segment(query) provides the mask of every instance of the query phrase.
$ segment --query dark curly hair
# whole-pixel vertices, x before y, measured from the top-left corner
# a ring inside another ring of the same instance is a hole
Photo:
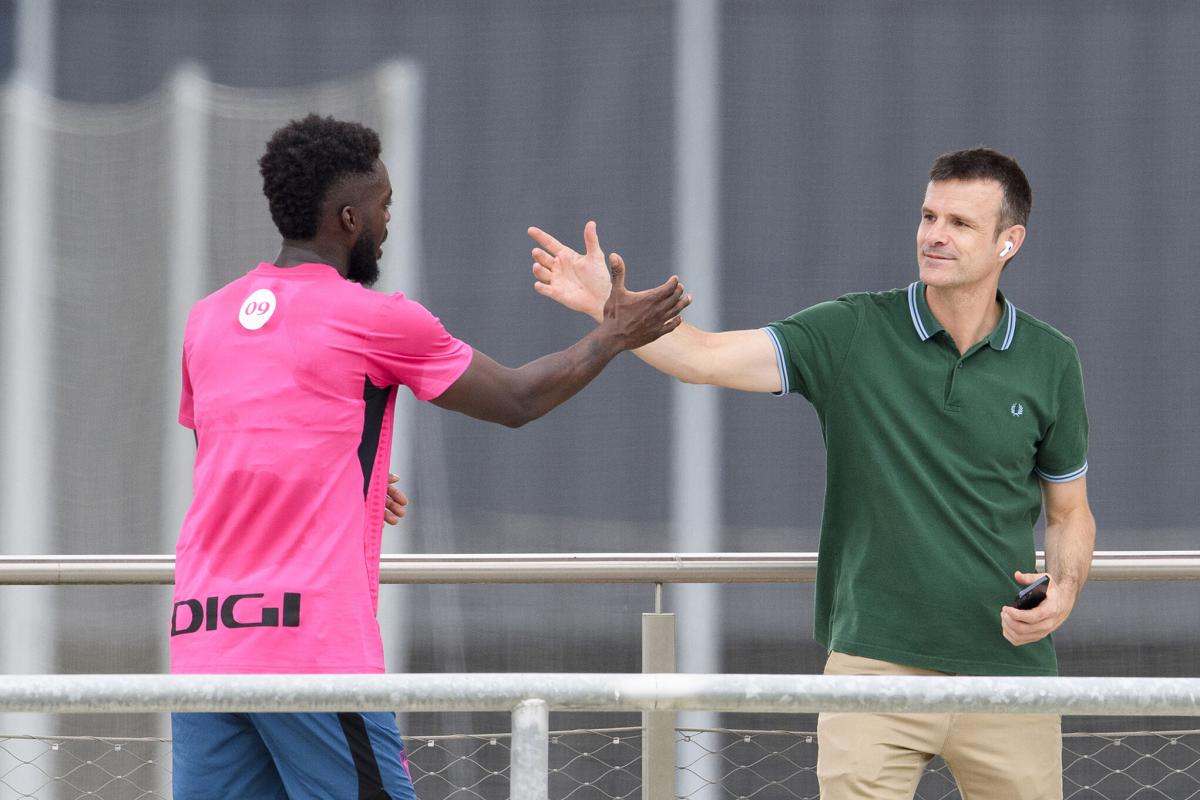
[[[263,191],[268,200],[272,218],[284,239],[307,240],[316,236],[321,205],[332,186],[350,175],[370,173],[381,152],[380,138],[376,132],[360,124],[311,114],[301,120],[294,120],[274,133],[258,163],[263,180]]]

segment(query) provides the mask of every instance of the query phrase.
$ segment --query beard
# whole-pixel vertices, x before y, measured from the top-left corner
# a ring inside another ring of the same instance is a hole
[[[379,267],[377,255],[378,250],[375,237],[370,230],[364,230],[353,246],[349,254],[346,278],[367,287],[371,286],[379,279]]]

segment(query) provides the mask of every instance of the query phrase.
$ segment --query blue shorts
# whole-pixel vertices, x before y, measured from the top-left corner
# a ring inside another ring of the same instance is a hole
[[[174,800],[372,800],[416,800],[394,713],[172,713],[173,750],[172,759]]]

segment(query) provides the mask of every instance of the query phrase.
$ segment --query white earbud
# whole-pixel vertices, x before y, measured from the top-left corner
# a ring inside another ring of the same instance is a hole
[[[1003,249],[999,252],[999,257],[1003,257],[1007,255],[1013,248],[1013,244],[1011,240],[1005,242]]]

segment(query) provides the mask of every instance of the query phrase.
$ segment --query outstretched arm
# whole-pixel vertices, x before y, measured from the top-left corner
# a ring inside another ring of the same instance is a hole
[[[768,334],[760,330],[748,330],[711,333],[684,322],[672,332],[634,351],[640,358],[661,371],[686,382],[708,384],[749,391],[778,392],[782,387],[774,346]],[[540,245],[533,250],[534,290],[599,322],[610,284],[594,221],[589,221],[584,229],[585,252],[580,254],[540,229],[531,226],[527,232]],[[615,252],[610,258],[624,269],[624,262]]]
[[[1087,578],[1093,555],[1095,536],[1095,522],[1088,503],[1085,476],[1066,483],[1042,482],[1046,514],[1046,568],[1051,577],[1045,600],[1034,609],[1022,610],[1006,606],[1001,611],[1002,634],[1014,645],[1022,645],[1040,640],[1059,628],[1067,619]],[[1023,586],[1032,583],[1040,575],[1018,572],[1015,577]]]
[[[586,385],[621,351],[639,347],[677,328],[681,321],[679,315],[690,302],[677,278],[673,276],[660,286],[644,292],[632,293],[625,290],[623,265],[614,260],[611,273],[612,288],[604,302],[600,324],[578,342],[565,350],[547,355],[516,369],[503,366],[476,349],[470,367],[442,395],[432,401],[438,406],[481,419],[517,427],[540,417],[571,397]]]

